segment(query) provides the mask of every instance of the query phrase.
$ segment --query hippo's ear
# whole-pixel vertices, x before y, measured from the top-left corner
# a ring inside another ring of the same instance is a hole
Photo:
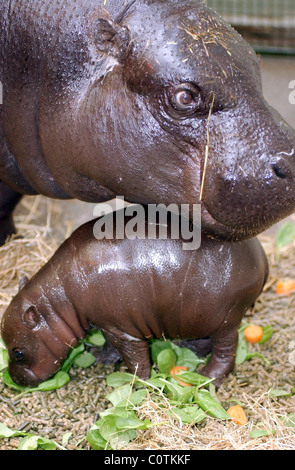
[[[29,281],[29,278],[25,275],[20,279],[19,284],[19,292],[24,288]]]
[[[30,329],[34,329],[39,323],[40,321],[40,316],[38,311],[35,306],[30,306],[25,312],[23,316],[23,321],[26,326]]]
[[[103,53],[122,61],[127,57],[129,48],[131,41],[130,33],[128,29],[115,22],[109,18],[102,17],[97,19],[93,21],[92,28],[93,40],[98,50]]]

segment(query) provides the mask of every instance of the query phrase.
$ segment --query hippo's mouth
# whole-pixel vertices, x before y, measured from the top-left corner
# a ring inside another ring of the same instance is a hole
[[[235,241],[240,241],[248,239],[257,235],[254,232],[254,228],[253,230],[242,227],[237,227],[231,226],[222,222],[218,220],[212,215],[207,207],[205,202],[203,200],[202,205],[202,229],[205,233],[209,234],[215,238],[218,238]]]
[[[39,385],[42,381],[31,369],[24,367],[18,366],[20,365],[11,364],[9,368],[9,372],[12,379],[16,384],[25,387],[35,387]]]

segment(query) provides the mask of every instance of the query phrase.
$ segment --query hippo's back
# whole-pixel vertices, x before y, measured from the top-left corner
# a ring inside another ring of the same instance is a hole
[[[236,303],[241,303],[250,308],[262,290],[268,274],[267,260],[262,247],[257,239],[239,243],[221,242],[204,236],[200,248],[194,251],[183,251],[183,240],[165,239],[150,239],[96,240],[93,236],[93,221],[79,229],[70,240],[73,251],[72,259],[75,259],[75,266],[80,267],[77,277],[77,291],[81,285],[85,284],[88,293],[84,310],[96,315],[99,298],[99,315],[106,316],[119,328],[123,321],[137,336],[136,329],[137,319],[140,318],[139,331],[145,331],[146,336],[152,334],[157,337],[164,331],[168,338],[178,336],[189,337],[188,325],[195,322],[208,327],[203,316],[214,312],[211,322],[212,331],[216,330],[222,319]],[[182,324],[185,325],[186,331],[182,331]]]
[[[21,194],[43,194],[48,197],[61,198],[68,198],[67,188],[59,184],[60,172],[56,167],[59,162],[48,162],[48,155],[44,153],[44,142],[51,138],[49,123],[56,119],[64,120],[60,117],[64,112],[69,116],[72,112],[71,107],[79,98],[83,90],[87,90],[89,80],[95,76],[95,72],[100,66],[101,56],[95,48],[91,34],[93,21],[101,14],[101,7],[108,9],[114,16],[124,9],[125,2],[110,0],[104,5],[105,1],[85,0],[0,0],[0,80],[3,86],[3,103],[0,107],[0,180]],[[62,140],[62,132],[54,138]]]
[[[1,46],[0,65],[1,78],[5,77],[12,84],[17,82],[17,78],[22,77],[39,82],[41,75],[45,85],[54,78],[56,79],[56,86],[75,81],[80,75],[84,76],[85,70],[83,66],[88,59],[89,47],[89,26],[92,20],[100,14],[101,8],[109,10],[114,16],[124,9],[125,2],[121,0],[108,0],[107,4],[102,0],[10,0],[0,0],[0,42]]]

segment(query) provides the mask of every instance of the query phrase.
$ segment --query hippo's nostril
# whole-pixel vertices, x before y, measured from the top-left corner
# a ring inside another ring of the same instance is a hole
[[[274,164],[273,163],[272,168],[276,176],[281,179],[285,179],[287,178],[287,174],[286,173],[281,167],[276,164]]]

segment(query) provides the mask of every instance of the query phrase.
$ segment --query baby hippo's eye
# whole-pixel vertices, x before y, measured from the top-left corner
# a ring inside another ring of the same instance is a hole
[[[15,349],[12,351],[14,359],[19,362],[22,362],[24,360],[24,356],[23,352],[19,349]]]

